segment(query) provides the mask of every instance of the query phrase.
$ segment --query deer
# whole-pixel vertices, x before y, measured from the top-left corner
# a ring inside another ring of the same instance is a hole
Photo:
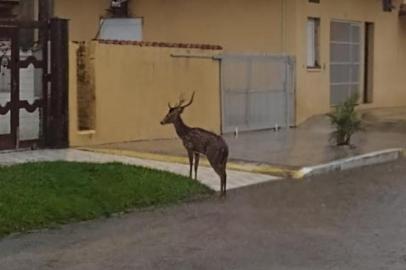
[[[161,122],[161,125],[173,124],[175,128],[177,135],[182,141],[184,147],[186,148],[189,160],[190,170],[189,176],[192,180],[192,174],[193,166],[194,164],[195,180],[197,180],[200,155],[205,155],[214,171],[219,175],[221,185],[220,192],[222,198],[226,195],[226,177],[227,179],[226,169],[229,152],[228,146],[222,137],[212,132],[199,128],[192,128],[186,125],[182,119],[181,115],[187,107],[191,106],[194,100],[195,92],[193,92],[190,100],[186,105],[184,99],[180,98],[178,103],[175,107],[168,103],[169,111]]]

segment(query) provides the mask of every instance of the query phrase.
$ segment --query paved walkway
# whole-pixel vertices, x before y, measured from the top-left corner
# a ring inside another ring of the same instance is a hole
[[[279,167],[295,169],[302,167],[327,163],[337,160],[373,152],[394,148],[406,148],[405,136],[406,132],[406,108],[389,109],[365,111],[361,114],[365,131],[355,135],[353,139],[354,147],[336,147],[330,141],[332,129],[328,118],[322,116],[314,117],[297,128],[275,132],[271,130],[241,133],[238,138],[226,134],[225,138],[230,148],[230,160],[275,165]],[[104,145],[94,147],[99,149],[122,150],[167,155],[172,156],[186,156],[186,152],[179,139],[165,140],[123,143]]]
[[[182,175],[189,176],[189,166],[186,165],[139,159],[130,157],[96,153],[89,152],[72,149],[68,149],[66,150],[41,150],[33,151],[0,153],[0,165],[10,165],[30,162],[47,161],[65,161],[88,162],[98,163],[119,162],[126,164],[142,166],[155,169],[167,171]],[[279,178],[267,175],[234,171],[228,170],[228,181],[227,185],[228,189],[233,189],[260,183],[279,179]],[[198,180],[212,189],[218,191],[220,190],[220,182],[219,178],[211,168],[199,166]]]

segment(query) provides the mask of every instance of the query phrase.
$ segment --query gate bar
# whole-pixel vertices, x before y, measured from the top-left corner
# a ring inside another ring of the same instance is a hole
[[[51,54],[51,91],[49,99],[48,110],[49,124],[47,129],[46,140],[47,146],[53,148],[65,148],[69,146],[68,137],[68,52],[68,19],[52,18],[50,21]]]

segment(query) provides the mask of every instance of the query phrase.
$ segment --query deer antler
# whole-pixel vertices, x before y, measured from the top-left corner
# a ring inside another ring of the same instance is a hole
[[[193,103],[195,92],[193,92],[191,99],[188,104],[184,105],[183,104],[187,101],[184,98],[183,94],[180,95],[178,104],[173,107],[172,107],[170,103],[168,103],[169,110],[170,109],[176,108],[180,107],[185,108],[189,106]]]
[[[179,98],[179,101],[176,107],[182,107],[182,106],[185,102],[184,94],[182,93]]]
[[[185,108],[189,106],[193,103],[195,94],[195,93],[194,91],[191,97],[191,99],[188,104],[184,105],[183,106],[184,100],[180,106],[183,108]]]

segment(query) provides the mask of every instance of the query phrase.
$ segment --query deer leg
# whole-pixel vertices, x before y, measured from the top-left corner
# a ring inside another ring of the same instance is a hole
[[[190,169],[190,175],[189,173],[190,178],[192,178],[193,162],[193,151],[188,150],[189,161]]]
[[[199,153],[195,153],[194,156],[194,162],[195,176],[195,180],[197,180],[197,175],[199,163],[200,155]]]
[[[221,193],[222,196],[226,196],[226,191],[227,193],[226,186],[226,182],[227,174],[226,176],[226,171],[225,168],[221,175],[220,178],[221,176],[221,184],[222,188]]]
[[[220,178],[220,194],[221,196],[225,196],[226,192],[226,173],[225,166],[224,166],[220,164],[217,164],[213,161],[214,160],[209,158],[209,162],[211,166]]]
[[[226,179],[227,177],[226,170],[225,166],[221,165],[216,168],[215,169],[216,173],[220,176],[220,183],[221,185],[220,194],[223,197],[227,196],[226,195]]]
[[[220,191],[220,195],[221,197],[225,197],[226,195],[226,179],[227,177],[225,169],[226,168],[222,168],[217,171],[216,169],[217,174],[220,176],[220,182],[221,186]]]

